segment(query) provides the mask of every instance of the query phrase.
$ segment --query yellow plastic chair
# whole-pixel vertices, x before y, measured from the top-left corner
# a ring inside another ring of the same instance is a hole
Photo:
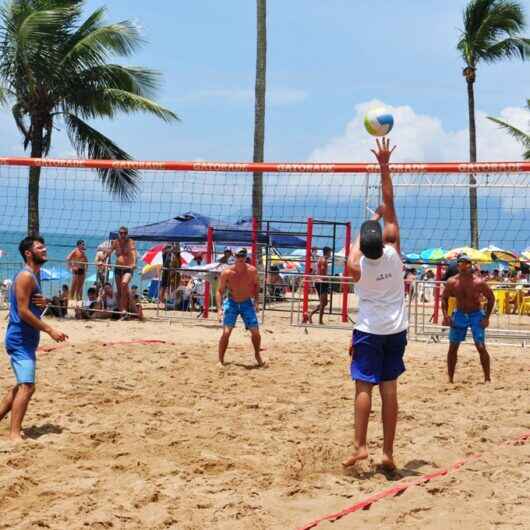
[[[523,297],[522,301],[519,307],[519,315],[527,314],[530,315],[530,297]]]
[[[448,304],[448,315],[451,317],[457,306],[457,299],[454,297],[449,297]]]
[[[493,290],[495,300],[495,304],[498,314],[507,314],[507,292],[503,290],[499,289]]]

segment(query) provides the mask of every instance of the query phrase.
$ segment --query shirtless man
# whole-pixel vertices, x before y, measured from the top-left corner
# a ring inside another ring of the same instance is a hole
[[[325,279],[320,278],[328,275],[328,261],[331,256],[332,249],[329,247],[323,247],[323,256],[320,257],[317,262],[317,273],[318,277],[315,283],[315,288],[319,296],[319,305],[309,314],[309,322],[312,323],[312,317],[319,311],[319,324],[323,325],[323,318],[324,310],[328,303],[328,296],[330,285]]]
[[[137,255],[134,241],[128,237],[128,228],[121,226],[118,233],[118,239],[112,241],[109,257],[114,251],[116,255],[114,274],[115,278],[119,311],[126,315],[129,304],[129,283],[131,282],[136,264]]]
[[[70,253],[67,257],[67,263],[72,275],[72,282],[70,290],[70,296],[72,300],[77,301],[82,300],[85,277],[88,266],[88,260],[85,252],[86,248],[84,240],[79,240],[76,244],[76,248],[70,252]]]
[[[259,367],[265,365],[260,354],[261,336],[259,330],[256,313],[258,306],[259,282],[256,268],[246,263],[247,251],[243,248],[237,252],[235,256],[236,260],[235,264],[224,270],[221,274],[218,288],[216,292],[216,299],[217,307],[222,309],[219,313],[219,320],[223,319],[223,332],[219,341],[219,364],[223,367],[225,354],[229,343],[229,339],[235,325],[238,315],[241,315],[246,327],[250,332],[256,360]],[[229,294],[228,298],[222,303],[223,294],[228,288]]]
[[[471,328],[475,346],[479,353],[485,381],[490,382],[490,358],[485,345],[485,330],[489,325],[489,319],[495,304],[494,294],[483,278],[474,274],[471,259],[466,255],[460,255],[457,260],[459,273],[448,280],[442,296],[443,325],[451,327],[449,337],[450,344],[447,356],[447,365],[449,382],[453,384],[458,352],[460,343],[465,340],[467,328]],[[457,301],[457,308],[451,317],[448,313],[448,302],[450,297],[455,297]],[[486,314],[481,307],[481,299],[483,295],[487,301]]]

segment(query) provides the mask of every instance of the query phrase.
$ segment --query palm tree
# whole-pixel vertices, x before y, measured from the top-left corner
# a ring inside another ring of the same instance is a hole
[[[467,85],[469,122],[470,150],[470,162],[477,162],[475,112],[474,85],[476,79],[477,64],[481,61],[490,63],[519,56],[523,61],[530,51],[530,40],[521,36],[521,32],[525,29],[526,25],[525,17],[521,3],[517,1],[501,0],[471,0],[464,11],[464,29],[457,44],[457,48],[460,52],[465,65],[463,72]],[[469,175],[469,184],[471,247],[478,248],[479,243],[476,180],[474,174]]]
[[[118,113],[147,112],[167,122],[179,119],[174,113],[150,99],[159,83],[159,74],[149,69],[108,63],[110,56],[130,56],[143,42],[136,26],[128,21],[111,24],[104,23],[105,8],[98,9],[81,21],[84,0],[8,0],[0,8],[0,104],[10,102],[15,123],[23,136],[25,150],[30,148],[31,158],[43,158],[49,153],[52,143],[52,134],[57,121],[63,124],[70,140],[79,155],[91,158],[130,160],[130,156],[104,135],[89,125],[86,120],[101,118],[114,118]],[[98,171],[101,181],[110,192],[125,200],[134,196],[140,177],[137,171],[128,169],[103,169]],[[28,200],[28,234],[39,233],[39,193],[40,167],[31,167],[29,171]]]
[[[266,0],[257,0],[257,44],[256,67],[254,129],[254,137],[253,162],[264,162],[265,111],[266,75],[267,40],[266,29]],[[252,201],[252,215],[256,218],[258,225],[258,230],[261,230],[261,223],[263,215],[263,174],[260,172],[253,172]]]
[[[498,124],[502,128],[507,131],[510,135],[521,143],[524,149],[523,158],[526,160],[530,160],[530,134],[500,119],[492,117],[488,117],[488,119]],[[530,111],[530,98],[527,102],[527,107]]]

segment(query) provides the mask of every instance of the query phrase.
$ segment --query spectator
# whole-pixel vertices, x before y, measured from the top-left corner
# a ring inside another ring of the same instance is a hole
[[[67,263],[72,275],[72,282],[70,292],[72,300],[77,301],[82,300],[84,282],[88,265],[88,260],[85,252],[86,248],[84,240],[78,240],[75,249],[71,251],[67,257]]]
[[[87,292],[87,299],[83,301],[82,307],[75,307],[75,319],[90,319],[95,316],[95,312],[97,308],[98,302],[98,292],[96,287],[90,287]]]

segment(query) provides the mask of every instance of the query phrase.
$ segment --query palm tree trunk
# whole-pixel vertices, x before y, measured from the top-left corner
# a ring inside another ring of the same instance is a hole
[[[474,174],[469,173],[469,198],[470,220],[470,246],[478,249],[479,245],[478,222],[478,203],[477,196],[476,179]],[[475,113],[474,88],[474,80],[466,79],[468,96],[469,131],[470,162],[477,162],[476,132]]]
[[[28,235],[38,235],[40,230],[39,215],[39,188],[41,168],[30,166],[29,171],[28,200],[28,223],[27,227]],[[43,150],[43,128],[39,121],[32,118],[31,147],[31,158],[42,158]]]
[[[257,44],[256,67],[255,96],[254,133],[253,162],[263,162],[264,158],[265,112],[266,76],[266,63],[267,47],[266,24],[266,0],[257,0]],[[258,230],[261,230],[261,224],[263,216],[263,174],[260,172],[254,172],[253,176],[252,199],[252,215],[256,218],[258,225]]]

